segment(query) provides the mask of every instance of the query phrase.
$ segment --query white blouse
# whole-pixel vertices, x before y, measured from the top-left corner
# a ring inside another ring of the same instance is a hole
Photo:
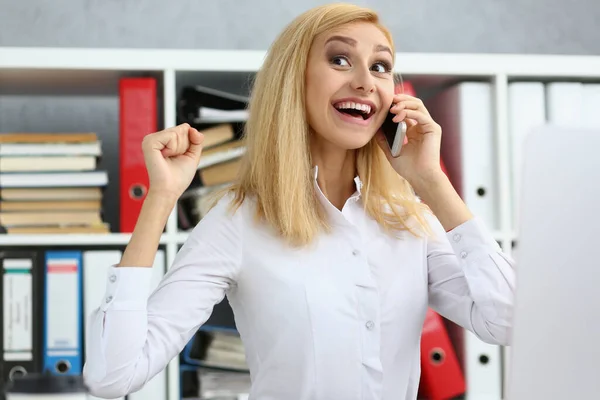
[[[226,210],[229,197],[225,197],[196,226],[157,289],[148,298],[152,273],[150,268],[110,267],[105,300],[93,314],[87,333],[84,376],[92,394],[107,398],[115,398],[138,390],[178,355],[203,323],[210,317],[213,307],[226,295],[234,312],[236,324],[244,344],[252,379],[251,400],[416,400],[420,373],[420,334],[428,306],[470,331],[485,342],[506,345],[510,339],[515,281],[514,264],[501,250],[491,234],[477,217],[446,233],[437,219],[430,219],[439,240],[416,238],[407,233],[399,240],[387,235],[361,208],[361,181],[356,177],[357,190],[340,211],[325,198],[315,180],[315,187],[334,225],[333,233],[319,237],[308,249],[290,248],[266,226],[254,223],[251,203],[246,203],[231,217]]]

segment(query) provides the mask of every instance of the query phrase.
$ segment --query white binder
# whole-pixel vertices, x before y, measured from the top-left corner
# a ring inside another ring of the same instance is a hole
[[[85,324],[86,330],[89,323],[91,313],[100,306],[102,300],[105,294],[106,286],[106,281],[109,267],[119,263],[122,255],[121,251],[117,250],[88,250],[83,253],[83,290],[84,306]],[[101,400],[101,399],[91,395],[87,395],[88,400]],[[123,400],[122,396],[119,400]]]
[[[487,82],[464,82],[446,89],[427,101],[428,108],[432,116],[442,127],[442,145],[441,156],[453,184],[471,211],[483,220],[490,230],[498,229],[498,198],[496,174],[496,164],[494,125],[492,100],[493,96],[491,84]]]
[[[582,128],[589,128],[593,129],[600,128],[600,84],[586,83],[582,87],[582,95],[583,99],[582,104]]]
[[[547,112],[547,119],[549,124],[562,127],[568,127],[581,126],[583,119],[583,84],[580,82],[551,82],[546,84]]]
[[[503,391],[502,350],[500,346],[488,344],[482,341],[469,331],[464,330],[464,345],[465,349],[464,360],[464,372],[467,385],[465,400],[501,400]]]
[[[167,400],[167,370],[165,369],[156,375],[144,385],[144,387],[138,391],[127,396],[127,400]],[[165,254],[163,249],[158,249],[153,266],[153,273],[151,291],[152,291],[157,287],[165,273],[166,267]]]
[[[508,129],[510,145],[510,162],[512,186],[512,194],[511,209],[513,225],[513,229],[518,230],[520,189],[521,184],[520,179],[523,161],[522,151],[525,138],[533,129],[546,124],[546,112],[545,87],[542,82],[514,82],[509,84],[508,91]]]
[[[453,184],[471,211],[477,216],[482,219],[489,229],[498,229],[498,198],[496,173],[495,134],[493,114],[493,95],[491,83],[485,82],[463,82],[444,90],[427,101],[427,106],[432,116],[442,127],[442,149],[441,156]],[[502,395],[502,363],[500,346],[488,344],[478,339],[471,333],[463,329],[462,340],[462,346],[456,346],[463,351],[461,355],[467,386],[466,400],[500,400]]]

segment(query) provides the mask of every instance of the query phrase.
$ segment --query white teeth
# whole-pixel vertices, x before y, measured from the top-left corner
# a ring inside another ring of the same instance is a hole
[[[355,109],[361,111],[366,114],[370,114],[371,110],[370,106],[366,104],[357,103],[353,102],[341,102],[334,105],[338,109]]]

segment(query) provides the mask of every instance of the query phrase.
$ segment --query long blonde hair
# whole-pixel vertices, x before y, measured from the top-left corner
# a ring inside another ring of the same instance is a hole
[[[305,74],[308,56],[314,38],[319,34],[351,22],[369,22],[378,26],[393,46],[391,33],[380,24],[377,14],[369,9],[347,4],[332,4],[314,8],[302,14],[287,26],[271,46],[260,70],[256,75],[249,104],[249,117],[246,123],[243,138],[246,149],[237,181],[224,192],[234,193],[232,207],[239,207],[247,197],[253,197],[256,203],[256,217],[272,226],[291,245],[307,245],[322,230],[328,231],[330,227],[315,192],[309,145],[309,128],[305,112]],[[421,227],[429,232],[423,212],[429,208],[417,200],[410,185],[394,171],[374,139],[357,151],[356,158],[357,172],[363,184],[361,191],[365,211],[388,231],[407,230],[418,236]]]

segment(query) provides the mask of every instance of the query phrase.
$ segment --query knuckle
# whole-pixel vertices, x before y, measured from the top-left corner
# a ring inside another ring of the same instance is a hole
[[[142,146],[148,146],[154,139],[154,137],[155,133],[145,135],[142,139]]]

